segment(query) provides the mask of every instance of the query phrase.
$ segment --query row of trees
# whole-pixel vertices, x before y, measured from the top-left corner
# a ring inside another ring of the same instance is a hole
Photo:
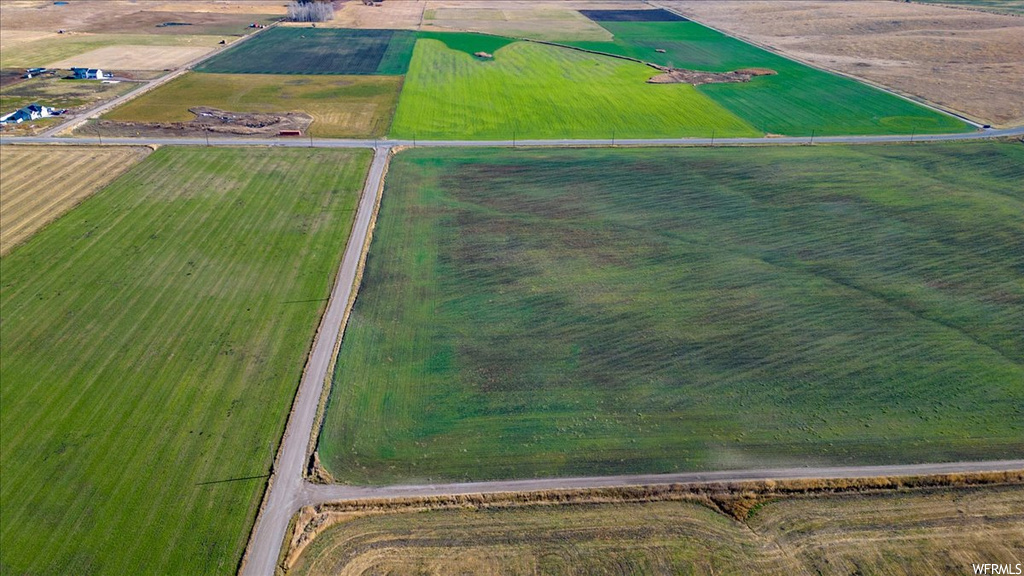
[[[289,17],[292,21],[303,22],[321,22],[333,19],[334,15],[334,7],[331,0],[294,0],[289,3],[287,8]]]

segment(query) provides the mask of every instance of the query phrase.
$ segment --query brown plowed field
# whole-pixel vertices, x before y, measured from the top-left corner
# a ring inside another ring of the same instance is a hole
[[[1024,76],[1024,18],[920,4],[879,1],[845,2],[798,0],[784,2],[699,0],[669,0],[660,3],[700,22],[812,64],[856,76],[961,113],[980,122],[1003,126],[1024,124],[1024,95],[1019,87]]]
[[[152,150],[146,147],[112,147],[0,146],[0,163],[3,167],[3,193],[0,197],[0,219],[3,223],[0,233],[0,254],[5,254],[13,247],[21,243],[45,225],[53,221],[147,156]]]

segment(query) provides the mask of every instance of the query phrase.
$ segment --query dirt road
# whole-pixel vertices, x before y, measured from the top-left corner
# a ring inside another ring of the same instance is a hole
[[[351,302],[357,273],[364,255],[363,251],[383,182],[383,177],[391,155],[391,146],[374,148],[374,158],[367,176],[349,239],[338,238],[347,244],[329,301],[303,374],[273,471],[273,475],[243,561],[242,574],[265,574],[272,575],[290,518],[305,503],[302,499],[307,484],[303,477],[309,443],[321,395],[347,310]]]

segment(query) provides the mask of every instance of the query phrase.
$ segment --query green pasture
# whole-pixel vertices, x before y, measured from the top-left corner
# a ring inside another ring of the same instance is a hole
[[[292,150],[165,147],[3,258],[0,298],[0,428],[3,432],[0,534],[0,572],[5,574],[234,574],[243,553],[311,342],[344,246],[370,155],[366,151]]]
[[[185,122],[196,118],[190,109],[201,105],[229,111],[247,113],[304,112],[314,118],[309,130],[314,137],[359,138],[384,136],[389,128],[401,88],[402,78],[394,76],[285,75],[188,73],[135,99],[104,115],[104,119],[123,122]]]
[[[400,153],[391,167],[362,286],[341,349],[318,450],[326,467],[339,481],[357,483],[542,477],[815,464],[870,464],[1007,458],[1024,452],[1024,189],[1024,148],[1018,142],[957,144],[640,150],[418,149]]]
[[[493,61],[474,58],[466,48],[453,49],[436,39],[418,39],[390,134],[394,138],[442,139],[613,138],[708,136],[758,136],[759,132],[689,85],[654,85],[645,83],[654,71],[640,64],[534,43],[518,42],[495,49]]]
[[[448,49],[465,52],[472,55],[478,52],[486,52],[492,54],[501,48],[517,41],[512,38],[494,35],[472,33],[450,32],[417,32],[417,39],[431,39],[443,42]]]
[[[829,135],[953,133],[970,131],[972,127],[961,121],[848,78],[818,70],[768,52],[693,22],[601,22],[615,37],[614,42],[571,42],[576,46],[608,53],[623,55],[662,65],[699,70],[724,71],[755,67],[773,69],[778,75],[757,77],[748,83],[710,84],[699,86],[698,91],[763,132],[794,136],[814,134]]]

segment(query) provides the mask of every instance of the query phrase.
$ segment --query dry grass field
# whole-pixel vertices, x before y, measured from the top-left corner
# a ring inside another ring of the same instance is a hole
[[[926,100],[961,113],[980,122],[1006,126],[1024,123],[1024,95],[1021,91],[1021,80],[1024,76],[1024,18],[913,3],[875,1],[853,2],[832,2],[813,0],[795,0],[786,2],[675,0],[660,2],[696,20],[812,64],[850,74]]]
[[[321,24],[326,27],[378,29],[419,29],[426,3],[418,0],[406,0],[385,2],[379,7],[364,6],[360,1],[346,2],[340,9],[336,10],[334,20]]]
[[[115,109],[104,116],[106,120],[122,123],[154,123],[187,122],[196,117],[189,109],[200,106],[241,113],[303,112],[314,119],[309,131],[316,137],[347,138],[384,136],[389,128],[402,84],[402,77],[392,76],[229,74],[188,73]],[[78,134],[89,135],[93,127],[82,127]]]
[[[39,66],[52,67],[60,63],[68,63],[80,65],[82,55],[98,49],[110,47],[121,50],[132,50],[142,46],[156,47],[173,52],[179,48],[212,50],[218,46],[223,37],[209,35],[127,34],[68,33],[61,35],[48,36],[35,40],[13,45],[0,53],[0,68],[21,68]],[[226,38],[229,42],[234,39]]]
[[[3,193],[0,197],[0,220],[4,221],[0,234],[0,254],[6,254],[9,250],[107,184],[148,155],[152,150],[146,147],[112,147],[0,146],[0,164],[6,168],[3,173]]]
[[[48,64],[48,67],[62,69],[78,66],[108,70],[162,70],[176,68],[214,50],[214,46],[152,46],[119,45],[100,48]]]
[[[139,15],[154,12],[178,13],[169,20],[193,21],[197,23],[221,23],[236,19],[241,22],[251,15],[274,16],[284,15],[286,2],[279,0],[243,0],[239,1],[227,0],[205,1],[201,0],[161,2],[148,0],[141,2],[130,0],[77,0],[63,6],[54,5],[53,0],[3,0],[0,4],[0,19],[3,23],[5,37],[11,30],[30,30],[52,32],[63,29],[69,32],[90,32],[108,28],[120,22],[122,27],[110,31],[124,33],[131,32],[123,27],[126,21],[129,26],[138,23]],[[142,18],[149,25],[155,25]]]
[[[1024,488],[1017,485],[991,488],[897,490],[817,496],[780,497],[755,508],[742,522],[694,501],[544,505],[483,506],[455,509],[362,515],[356,512],[312,541],[287,573],[298,576],[385,574],[742,574],[971,574],[971,562],[1024,563]]]
[[[501,0],[390,0],[377,7],[368,7],[357,1],[346,2],[335,14],[335,20],[323,24],[328,27],[445,30],[454,29],[495,34],[541,38],[554,37],[564,40],[607,40],[607,32],[575,11],[581,9],[635,9],[649,7],[637,0],[540,0],[525,2]]]
[[[497,7],[471,8],[434,3],[442,6],[424,10],[423,30],[460,30],[516,37],[526,37],[535,39],[569,41],[610,41],[613,37],[607,30],[575,10],[558,7],[536,7],[531,4]]]

